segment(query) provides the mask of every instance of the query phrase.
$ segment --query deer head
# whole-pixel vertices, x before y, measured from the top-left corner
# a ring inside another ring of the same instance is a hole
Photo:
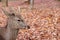
[[[3,11],[8,18],[8,25],[12,26],[10,27],[15,29],[24,28],[29,28],[29,27],[24,21],[21,16],[22,15],[17,14],[20,13],[20,10],[16,11],[14,11],[15,9],[11,7],[9,8],[10,12],[9,12],[4,8],[2,8]]]

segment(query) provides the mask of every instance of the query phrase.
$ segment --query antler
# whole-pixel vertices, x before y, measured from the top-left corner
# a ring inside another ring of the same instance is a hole
[[[10,13],[7,11],[6,12],[6,8],[2,8],[2,10],[6,16],[9,16]]]

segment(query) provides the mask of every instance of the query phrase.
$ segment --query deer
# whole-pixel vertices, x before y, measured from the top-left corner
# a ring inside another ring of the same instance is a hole
[[[4,13],[8,18],[7,24],[5,28],[0,28],[0,38],[2,38],[5,40],[16,40],[16,38],[18,34],[19,29],[28,29],[29,27],[22,17],[21,16],[21,15],[18,16],[16,12],[13,12],[15,11],[11,8],[10,7],[10,12],[9,12],[4,8],[2,8],[2,10]],[[3,39],[0,39],[1,40]]]

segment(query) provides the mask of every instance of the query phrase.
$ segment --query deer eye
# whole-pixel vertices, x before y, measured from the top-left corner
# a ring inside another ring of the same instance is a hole
[[[20,21],[19,19],[18,21]]]
[[[24,21],[22,20],[17,20],[22,22]]]

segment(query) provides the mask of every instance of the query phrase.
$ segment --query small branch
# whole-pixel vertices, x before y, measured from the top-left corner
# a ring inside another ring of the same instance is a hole
[[[1,0],[3,8],[4,7],[8,7],[8,0]]]
[[[30,0],[30,8],[32,9],[34,5],[34,0]]]

